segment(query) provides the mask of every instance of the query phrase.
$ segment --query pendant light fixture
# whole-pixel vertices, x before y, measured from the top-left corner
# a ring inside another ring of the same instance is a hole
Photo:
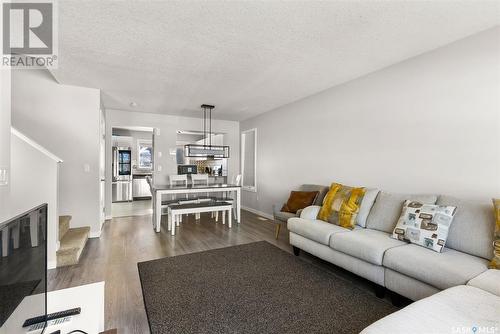
[[[205,104],[201,105],[203,113],[203,145],[191,144],[185,145],[185,157],[194,157],[221,158],[229,158],[229,146],[225,145],[222,146],[218,145],[212,145],[212,110],[216,107],[212,105]]]

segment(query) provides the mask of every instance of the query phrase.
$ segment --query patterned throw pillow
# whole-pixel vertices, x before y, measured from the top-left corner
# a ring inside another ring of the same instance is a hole
[[[396,239],[408,241],[415,244],[420,245],[433,250],[437,252],[441,252],[446,242],[448,236],[449,228],[453,220],[457,208],[453,206],[442,206],[431,204],[425,204],[415,201],[406,200],[404,203],[402,213],[394,230],[392,237]]]
[[[489,268],[494,269],[500,269],[500,199],[493,199],[493,203],[494,207],[496,221],[494,239],[493,245],[494,249],[494,255],[489,265]]]
[[[336,183],[332,183],[329,191],[325,197],[322,206],[318,215],[318,219],[346,228],[353,229],[356,223],[356,218],[365,192],[365,188],[355,188],[346,186]]]

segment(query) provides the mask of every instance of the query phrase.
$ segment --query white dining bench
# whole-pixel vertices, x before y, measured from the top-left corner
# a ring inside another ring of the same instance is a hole
[[[227,202],[210,202],[208,203],[199,203],[176,205],[172,205],[168,207],[168,224],[167,228],[170,232],[173,237],[175,234],[175,227],[180,225],[182,215],[187,214],[199,214],[209,212],[213,212],[222,211],[222,224],[225,225],[225,218],[227,212],[228,220],[228,227],[231,228],[232,226],[232,217],[231,212],[232,208],[232,204]]]

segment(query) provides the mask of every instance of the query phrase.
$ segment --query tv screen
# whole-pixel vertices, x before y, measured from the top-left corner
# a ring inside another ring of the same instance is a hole
[[[0,224],[1,243],[0,256],[0,334],[26,333],[27,328],[22,328],[24,321],[29,318],[37,316],[45,316],[47,304],[46,292],[47,288],[47,258],[46,249],[47,205],[44,204],[18,216]],[[46,327],[43,322],[34,333],[42,333]]]

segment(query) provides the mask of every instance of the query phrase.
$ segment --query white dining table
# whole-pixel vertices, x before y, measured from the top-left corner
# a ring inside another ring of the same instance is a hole
[[[241,223],[241,186],[230,184],[220,184],[198,185],[194,185],[190,184],[186,186],[182,185],[177,186],[168,184],[152,185],[153,197],[153,226],[156,232],[160,232],[161,228],[161,217],[162,213],[161,209],[162,197],[166,195],[188,194],[199,193],[226,193],[230,192],[235,193],[236,197],[235,206],[236,204],[236,219],[237,223]]]

